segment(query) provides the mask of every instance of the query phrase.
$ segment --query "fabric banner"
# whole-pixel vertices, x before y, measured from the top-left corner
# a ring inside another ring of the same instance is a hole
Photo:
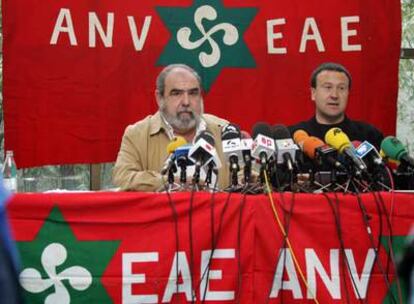
[[[74,1],[3,0],[5,148],[13,150],[19,168],[51,164],[111,162],[115,160],[123,132],[126,126],[157,110],[154,94],[156,76],[163,67],[171,63],[185,63],[195,68],[202,77],[205,90],[205,108],[207,112],[223,117],[250,131],[256,121],[289,125],[311,117],[315,108],[310,98],[309,80],[312,70],[322,62],[331,61],[342,63],[349,69],[353,77],[348,113],[351,118],[365,120],[376,125],[387,135],[395,133],[398,73],[401,33],[400,0],[304,1],[169,0],[143,1],[126,0]]]
[[[407,234],[414,219],[414,196],[402,194],[365,194],[361,196],[347,195],[282,194],[273,196],[275,209],[287,233],[289,244],[285,242],[268,197],[233,194],[185,193],[169,195],[163,194],[116,193],[85,193],[81,194],[17,194],[9,206],[9,215],[22,260],[20,279],[28,303],[310,303],[399,303],[405,303],[405,291],[402,284],[398,287],[394,267],[390,260],[390,247],[396,255],[401,253]]]

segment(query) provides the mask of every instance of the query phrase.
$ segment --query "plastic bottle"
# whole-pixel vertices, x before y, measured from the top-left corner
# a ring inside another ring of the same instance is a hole
[[[3,166],[3,175],[4,185],[9,191],[13,192],[17,192],[17,167],[14,159],[13,152],[14,151],[6,151],[6,155],[5,160]]]

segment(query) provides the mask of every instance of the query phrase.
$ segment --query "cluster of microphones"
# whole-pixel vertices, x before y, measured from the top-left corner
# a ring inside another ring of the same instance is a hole
[[[237,125],[229,124],[222,129],[221,139],[224,158],[228,165],[229,174],[228,187],[224,190],[232,192],[259,193],[267,192],[270,188],[276,191],[312,192],[331,191],[356,192],[379,191],[397,189],[414,190],[414,160],[400,141],[396,137],[388,136],[382,142],[380,151],[372,144],[367,141],[362,142],[350,141],[349,137],[339,128],[331,128],[325,135],[324,140],[310,135],[305,130],[296,130],[292,136],[284,125],[271,125],[260,122],[255,124],[252,130],[252,137],[247,131],[241,131]],[[171,141],[167,148],[169,155],[160,174],[167,176],[167,185],[181,185],[180,189],[187,189],[192,186],[200,190],[217,190],[217,177],[220,169],[223,165],[218,155],[213,135],[208,131],[201,131],[192,144],[187,143],[184,138],[178,137]]]

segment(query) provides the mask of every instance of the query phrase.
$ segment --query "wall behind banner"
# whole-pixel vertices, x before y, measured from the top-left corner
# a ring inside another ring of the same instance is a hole
[[[412,156],[414,153],[414,52],[414,0],[401,0],[402,12],[402,48],[407,50],[408,58],[404,54],[400,60],[399,81],[399,90],[397,120],[397,137],[401,139],[408,147]],[[72,190],[90,190],[91,168],[89,165],[62,165],[60,166],[46,166],[35,168],[19,170],[19,191],[24,192],[39,192],[58,188]],[[111,188],[111,177],[112,163],[100,165],[101,188],[106,189]],[[4,127],[2,95],[0,92],[0,157],[4,158]],[[1,46],[0,63],[0,90],[2,93],[2,48]],[[2,30],[0,27],[0,44],[2,47]],[[0,21],[2,17],[0,13]]]

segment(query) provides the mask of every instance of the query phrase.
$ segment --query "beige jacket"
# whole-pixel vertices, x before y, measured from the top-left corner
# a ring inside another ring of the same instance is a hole
[[[160,172],[168,156],[166,148],[170,141],[165,131],[166,127],[161,117],[159,111],[134,124],[127,127],[123,136],[121,145],[113,171],[112,177],[114,185],[124,190],[153,191],[160,189],[164,182]],[[223,165],[219,170],[218,183],[218,188],[223,189],[229,185],[229,170],[223,155],[221,137],[221,130],[224,125],[229,123],[225,120],[209,114],[204,114],[203,117],[207,126],[207,130],[213,134],[218,155]]]

